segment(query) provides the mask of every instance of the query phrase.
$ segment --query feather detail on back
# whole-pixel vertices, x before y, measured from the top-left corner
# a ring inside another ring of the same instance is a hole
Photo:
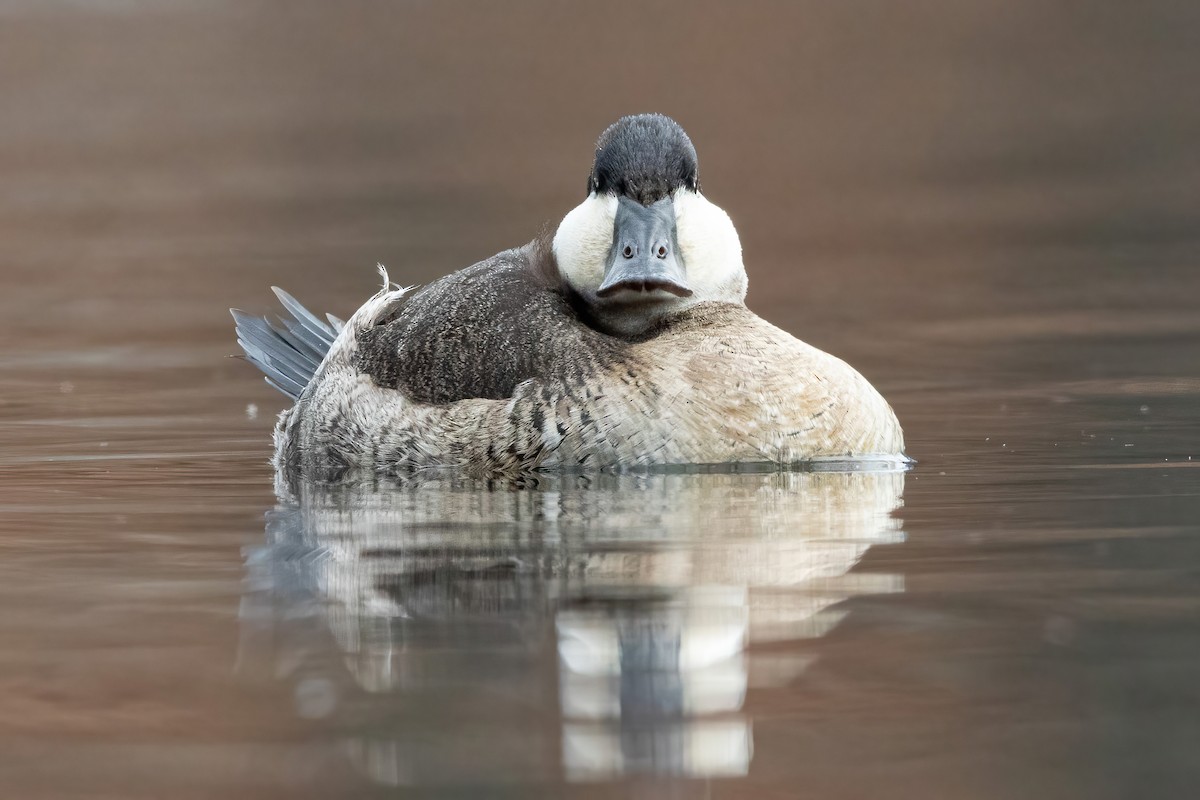
[[[580,380],[557,374],[520,382],[506,399],[468,398],[448,403],[427,403],[382,385],[356,367],[360,334],[403,307],[404,292],[385,290],[374,296],[347,323],[297,405],[281,415],[276,431],[276,466],[290,474],[328,479],[354,474],[400,474],[440,467],[484,477],[513,476],[544,469],[632,469],[674,464],[762,463],[784,466],[824,460],[878,457],[904,464],[902,433],[889,406],[858,373],[841,361],[799,341],[738,305],[699,305],[649,339],[631,344],[624,358],[582,374]]]

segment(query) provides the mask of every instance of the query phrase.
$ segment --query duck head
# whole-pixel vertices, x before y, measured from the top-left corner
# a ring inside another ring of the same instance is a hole
[[[738,235],[727,214],[700,194],[696,151],[684,130],[666,115],[648,114],[624,117],[605,130],[598,140],[586,199],[563,219],[554,236],[553,250],[559,274],[584,303],[599,326],[618,335],[640,335],[669,316],[703,301],[743,304],[747,287]]]

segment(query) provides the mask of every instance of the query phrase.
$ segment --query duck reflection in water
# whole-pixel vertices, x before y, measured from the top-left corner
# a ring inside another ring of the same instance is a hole
[[[899,542],[902,471],[549,475],[531,486],[494,485],[438,474],[415,482],[349,486],[277,485],[280,503],[268,516],[266,543],[247,558],[248,587],[243,610],[243,669],[268,669],[292,686],[298,713],[329,724],[356,764],[376,782],[399,785],[484,785],[604,780],[627,775],[730,777],[747,774],[753,753],[752,723],[744,709],[747,692],[794,682],[814,656],[802,643],[827,633],[844,615],[839,602],[860,594],[903,591],[899,576],[849,572],[871,545]]]

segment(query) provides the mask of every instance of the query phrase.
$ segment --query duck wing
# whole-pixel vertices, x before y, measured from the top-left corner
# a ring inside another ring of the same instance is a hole
[[[585,383],[590,376],[622,359],[629,344],[588,326],[541,261],[548,257],[548,249],[536,242],[500,254],[431,283],[406,298],[399,307],[357,335],[354,366],[380,386],[399,390],[411,399],[436,405],[472,398],[503,399],[512,397],[517,386],[528,379],[549,379],[569,385]]]

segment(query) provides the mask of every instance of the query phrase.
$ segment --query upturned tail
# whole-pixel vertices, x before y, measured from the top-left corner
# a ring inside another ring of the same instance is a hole
[[[288,293],[277,287],[271,288],[288,313],[273,320],[267,317],[257,317],[236,309],[230,310],[235,322],[237,340],[247,359],[264,373],[266,382],[293,400],[297,400],[330,350],[345,322],[329,314],[323,322]]]

